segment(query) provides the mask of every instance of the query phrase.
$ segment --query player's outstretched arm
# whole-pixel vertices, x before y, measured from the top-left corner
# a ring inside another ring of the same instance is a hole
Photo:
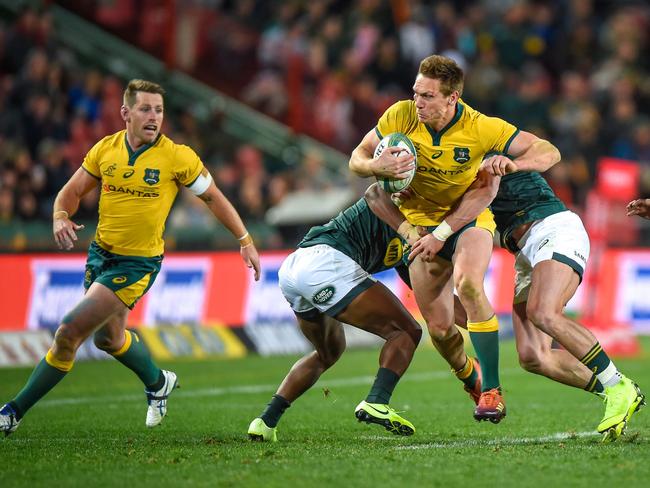
[[[630,202],[626,207],[626,216],[632,216],[636,215],[646,219],[650,219],[650,199],[637,199]]]
[[[492,175],[488,171],[482,170],[477,175],[476,179],[433,232],[419,240],[413,247],[409,256],[409,261],[420,255],[425,262],[431,262],[435,256],[442,248],[448,238],[463,227],[477,218],[496,196],[499,187],[500,177]]]
[[[393,202],[390,196],[376,183],[375,183],[366,190],[364,197],[369,207],[373,213],[387,224],[412,246],[420,237],[417,227],[409,223]]]
[[[59,249],[70,250],[72,249],[77,238],[76,231],[83,229],[84,225],[79,225],[69,219],[77,211],[81,198],[92,189],[98,185],[98,180],[84,169],[81,166],[73,175],[56,196],[53,207],[53,233],[55,241]]]
[[[376,158],[374,158],[374,151],[380,141],[374,129],[366,134],[359,145],[352,151],[349,163],[349,169],[360,177],[379,176],[400,179],[406,178],[405,173],[413,169],[414,158],[411,154],[396,155],[403,151],[398,147],[388,147]]]
[[[218,220],[237,238],[240,245],[240,254],[247,267],[254,269],[254,277],[257,282],[260,277],[260,260],[258,252],[242,220],[237,211],[231,203],[216,186],[215,181],[211,181],[206,191],[197,196],[205,202],[208,207]]]
[[[489,157],[484,160],[480,168],[490,172],[492,175],[501,176],[517,171],[531,171],[544,172],[560,161],[561,155],[558,149],[548,141],[540,138],[531,133],[524,131],[520,131],[512,141],[508,150],[509,156],[501,155],[494,155]]]

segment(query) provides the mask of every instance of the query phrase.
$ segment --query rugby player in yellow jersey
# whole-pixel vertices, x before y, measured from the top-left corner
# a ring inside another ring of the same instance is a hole
[[[498,321],[483,289],[483,282],[491,254],[495,224],[491,212],[487,209],[475,220],[454,233],[443,218],[473,182],[484,157],[494,152],[509,154],[522,163],[529,159],[559,161],[559,153],[553,145],[498,118],[485,116],[467,105],[460,98],[463,87],[463,72],[453,60],[433,54],[422,61],[413,88],[414,100],[397,102],[385,112],[374,129],[369,131],[352,153],[349,164],[352,171],[361,176],[377,176],[404,178],[414,163],[412,156],[397,154],[398,148],[388,148],[378,158],[373,158],[374,150],[383,136],[395,132],[402,132],[411,139],[417,151],[417,171],[410,188],[415,196],[401,204],[400,209],[410,223],[426,227],[433,234],[424,238],[422,246],[434,240],[442,243],[442,248],[431,260],[423,248],[420,258],[411,262],[410,275],[417,303],[425,319],[433,343],[463,382],[477,404],[474,415],[477,420],[501,421],[506,412],[501,392],[498,371]],[[453,286],[467,312],[470,336],[480,362],[483,375],[480,395],[477,391],[478,379],[475,360],[468,360],[462,349],[462,337],[454,326]]]
[[[136,335],[126,329],[128,312],[153,284],[163,259],[164,243],[162,237],[167,217],[181,184],[202,199],[218,220],[239,240],[242,259],[248,268],[253,268],[255,280],[259,279],[260,269],[258,253],[237,211],[217,187],[195,152],[189,147],[176,144],[160,132],[164,116],[163,88],[157,84],[143,80],[131,80],[126,88],[121,113],[127,129],[101,139],[87,154],[83,163],[58,194],[54,202],[53,221],[54,238],[60,248],[71,250],[77,238],[76,232],[82,228],[71,220],[83,195],[100,184],[99,219],[95,239],[89,249],[84,282],[86,293],[80,301],[62,320],[50,349],[44,359],[37,365],[27,383],[17,396],[0,409],[0,430],[7,435],[15,431],[26,412],[61,380],[71,370],[77,349],[93,332],[95,344],[132,370],[143,381],[148,402],[146,425],[152,427],[160,424],[167,411],[167,398],[177,385],[177,377],[173,372],[162,370],[154,364],[146,348]]]

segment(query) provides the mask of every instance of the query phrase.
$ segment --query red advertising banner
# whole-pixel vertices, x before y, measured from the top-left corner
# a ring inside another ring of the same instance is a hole
[[[186,324],[223,324],[231,327],[294,323],[293,315],[278,287],[278,269],[289,251],[262,254],[263,273],[259,282],[254,282],[251,271],[244,266],[238,253],[171,253],[166,256],[156,282],[129,316],[130,326],[142,326]],[[0,283],[2,302],[0,318],[0,332],[47,329],[55,330],[63,316],[82,296],[85,255],[40,254],[36,255],[0,255]],[[569,305],[570,310],[579,313],[594,299],[595,314],[600,320],[632,324],[637,332],[650,333],[650,306],[644,297],[650,296],[650,250],[610,250],[605,252],[598,270],[591,270],[599,279],[585,281]],[[493,254],[485,285],[488,296],[498,314],[510,314],[514,283],[513,256],[498,248]],[[376,276],[399,296],[416,317],[420,317],[412,294],[392,270]]]

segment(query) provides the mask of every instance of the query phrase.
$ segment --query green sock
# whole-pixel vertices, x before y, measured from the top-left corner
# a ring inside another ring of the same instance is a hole
[[[370,403],[389,404],[393,391],[399,380],[401,377],[391,370],[386,368],[379,368],[378,372],[372,387],[366,399],[366,402]]]
[[[13,400],[9,403],[16,413],[18,419],[22,418],[31,407],[36,403],[55,386],[60,382],[67,373],[67,371],[63,371],[49,364],[44,357],[38,364],[33,371],[26,384]]]
[[[622,377],[614,364],[602,348],[603,347],[597,341],[580,361],[596,375],[601,384],[605,387],[613,386],[619,382]]]
[[[482,391],[486,391],[500,386],[499,373],[499,349],[498,320],[495,314],[490,319],[480,322],[468,322],[467,325],[470,337],[480,363],[482,372]]]
[[[603,393],[604,391],[604,387],[596,375],[597,374],[592,374],[592,377],[584,389],[589,392],[594,393]]]
[[[133,371],[140,379],[144,384],[147,390],[154,391],[160,388],[155,388],[159,382],[162,372],[153,362],[149,350],[133,331],[125,330],[126,340],[121,349],[112,354],[118,361]]]
[[[286,399],[276,393],[260,416],[267,426],[272,428],[276,427],[281,417],[285,411],[291,404]]]
[[[478,373],[471,358],[468,356],[465,365],[459,370],[455,370],[453,371],[459,380],[460,379],[469,389],[473,389],[476,382],[478,378]]]

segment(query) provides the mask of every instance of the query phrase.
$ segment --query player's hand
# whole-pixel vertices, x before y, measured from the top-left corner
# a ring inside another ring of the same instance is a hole
[[[254,244],[252,243],[240,248],[240,254],[244,262],[248,268],[252,268],[254,271],[254,277],[255,281],[259,281],[261,271],[260,260],[258,252]]]
[[[391,199],[395,205],[400,206],[406,201],[414,197],[414,192],[408,187],[399,192],[391,193]]]
[[[428,232],[427,235],[421,238],[414,244],[408,257],[409,261],[413,261],[418,255],[425,262],[433,262],[434,258],[444,245],[446,241],[441,241]]]
[[[637,215],[641,217],[646,219],[650,219],[650,199],[637,199],[632,201],[627,205],[626,210],[626,216],[632,216]]]
[[[389,177],[395,179],[407,179],[409,170],[410,172],[415,167],[415,157],[396,145],[385,149],[378,158],[375,159],[371,165],[372,171],[375,176]]]
[[[67,218],[57,218],[53,220],[53,232],[55,241],[59,249],[70,250],[74,247],[74,242],[78,240],[76,233],[76,231],[83,229],[85,225],[79,225]]]
[[[478,170],[485,170],[490,174],[496,176],[503,176],[517,171],[518,167],[516,163],[506,156],[500,155],[493,155],[483,160]]]

